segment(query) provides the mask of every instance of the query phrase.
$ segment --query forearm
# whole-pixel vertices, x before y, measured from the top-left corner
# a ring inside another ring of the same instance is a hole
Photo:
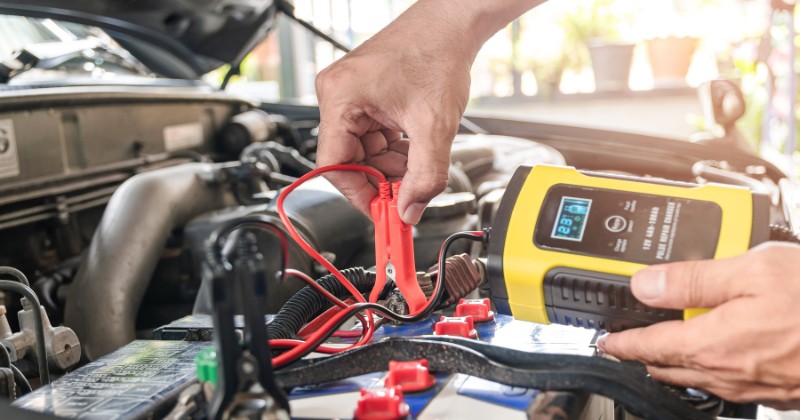
[[[418,31],[430,36],[433,41],[446,43],[455,52],[465,55],[471,62],[483,44],[499,30],[528,10],[547,0],[420,0],[398,18],[397,23],[405,30]]]

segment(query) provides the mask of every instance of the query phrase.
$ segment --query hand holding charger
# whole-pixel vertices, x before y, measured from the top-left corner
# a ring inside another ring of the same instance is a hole
[[[643,326],[666,320],[687,318],[700,313],[699,309],[680,311],[650,308],[637,301],[630,291],[630,277],[644,266],[678,261],[723,258],[733,256],[769,239],[769,199],[745,188],[715,184],[700,185],[576,170],[572,168],[540,165],[533,167],[520,167],[512,179],[499,208],[489,245],[489,279],[493,300],[499,312],[519,319],[542,323],[557,323],[614,331]]]

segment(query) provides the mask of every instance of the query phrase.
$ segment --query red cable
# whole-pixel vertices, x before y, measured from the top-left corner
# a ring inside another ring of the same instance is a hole
[[[308,350],[316,339],[323,336],[325,332],[335,327],[337,323],[347,315],[347,311],[342,311],[336,314],[321,327],[304,342],[298,343],[290,350],[274,358],[273,363],[275,367],[280,367],[293,361],[297,356],[301,355]],[[439,282],[436,282],[433,295],[428,301],[424,308],[417,312],[418,313],[427,309],[433,304],[433,298],[436,294],[440,286]],[[341,349],[340,351],[348,350],[359,346],[366,342],[365,335],[356,343],[346,348]],[[474,231],[470,233],[477,237],[484,237],[484,231]],[[439,257],[444,251],[444,245],[440,250]],[[372,335],[369,330],[367,333],[371,339]]]
[[[290,237],[297,242],[300,247],[310,256],[324,267],[341,282],[344,287],[350,292],[357,301],[362,302],[366,301],[351,282],[346,279],[343,274],[301,237],[294,227],[290,219],[286,216],[284,208],[284,202],[287,196],[299,186],[311,179],[324,173],[343,170],[348,171],[358,171],[366,173],[385,182],[386,180],[385,176],[375,169],[369,167],[353,164],[341,164],[327,166],[315,169],[309,172],[282,190],[277,199],[276,210]]]
[[[310,179],[325,173],[338,170],[359,171],[369,174],[381,181],[386,183],[386,178],[378,171],[373,168],[352,164],[340,164],[315,169],[304,175],[296,181],[282,190],[277,199],[276,210],[288,233],[306,253],[328,270],[353,296],[357,302],[366,302],[363,296],[345,276],[302,238],[286,215],[284,208],[284,202],[287,196],[299,186]],[[273,363],[276,368],[291,362],[310,348],[317,339],[322,337],[348,315],[346,311],[340,311],[334,315],[316,331],[309,336],[307,341],[293,340],[271,340],[270,344],[277,348],[291,347],[290,350],[274,358]],[[337,348],[321,345],[317,346],[316,350],[320,352],[337,353],[358,347],[370,341],[374,334],[372,313],[368,309],[365,313],[367,323],[363,327],[360,339],[349,347]],[[297,276],[304,280],[322,294],[342,308],[347,307],[345,303],[331,294],[307,276]],[[433,298],[441,287],[437,281],[433,294],[424,307],[412,315],[418,314],[426,310],[434,303]],[[484,236],[482,231],[471,232],[477,236]]]
[[[300,271],[293,269],[287,269],[285,275],[298,278],[305,282],[326,298],[337,306],[341,308],[345,308],[349,306],[348,304],[338,298],[329,291],[323,287],[308,275]]]
[[[290,237],[309,255],[329,271],[353,296],[359,302],[366,301],[352,283],[334,266],[304,240],[294,227],[290,219],[285,215],[284,202],[287,196],[298,187],[309,180],[324,173],[341,170],[364,172],[385,183],[386,177],[374,168],[353,164],[338,164],[315,169],[307,173],[281,191],[277,199],[276,210]],[[279,366],[293,360],[294,356],[301,354],[311,345],[307,342],[303,342],[290,350],[274,359],[274,365]],[[364,328],[364,333],[358,341],[350,348],[358,346],[370,341],[374,333],[374,323],[371,311],[364,311],[367,323]],[[316,332],[314,337],[335,325],[329,321],[327,327]],[[331,319],[337,319],[336,315]]]
[[[305,273],[294,269],[286,269],[286,275],[289,276],[299,278],[340,308],[347,308],[349,304],[341,300],[324,288],[317,282]],[[367,329],[368,322],[361,315],[357,315],[358,318],[362,326],[362,331],[353,331],[352,334],[346,334],[343,336],[351,338],[361,337]],[[332,315],[328,312],[337,308],[332,308],[328,311],[327,311],[318,317],[329,317]],[[293,346],[303,342],[295,339]],[[270,345],[273,345],[274,340],[270,340]],[[285,345],[285,347],[289,347],[291,345]],[[342,333],[351,333],[350,331]]]
[[[289,348],[293,348],[297,347],[305,342],[301,340],[281,339],[274,340],[270,340],[270,345],[272,349]],[[314,351],[318,353],[329,354],[335,354],[343,352],[352,349],[355,345],[351,345],[346,347],[334,347],[330,346],[320,345]]]

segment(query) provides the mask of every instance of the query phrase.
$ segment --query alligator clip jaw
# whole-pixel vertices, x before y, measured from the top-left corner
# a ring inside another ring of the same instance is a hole
[[[401,183],[379,182],[379,194],[371,201],[371,214],[375,228],[376,279],[376,283],[369,297],[371,302],[376,301],[379,293],[384,288],[387,278],[393,279],[397,287],[407,302],[411,314],[416,313],[427,305],[427,299],[417,281],[414,255],[412,226],[403,222],[399,214],[397,203]]]

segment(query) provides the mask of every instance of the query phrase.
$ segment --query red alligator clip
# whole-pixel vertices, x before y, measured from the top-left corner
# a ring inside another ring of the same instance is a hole
[[[404,223],[400,217],[397,206],[397,201],[401,183],[379,182],[379,193],[371,202],[371,213],[375,229],[376,277],[376,284],[370,296],[370,302],[377,301],[377,296],[384,287],[387,278],[393,279],[397,287],[407,302],[411,314],[418,313],[427,303],[427,299],[420,287],[416,277],[416,271],[414,257],[412,226]]]

